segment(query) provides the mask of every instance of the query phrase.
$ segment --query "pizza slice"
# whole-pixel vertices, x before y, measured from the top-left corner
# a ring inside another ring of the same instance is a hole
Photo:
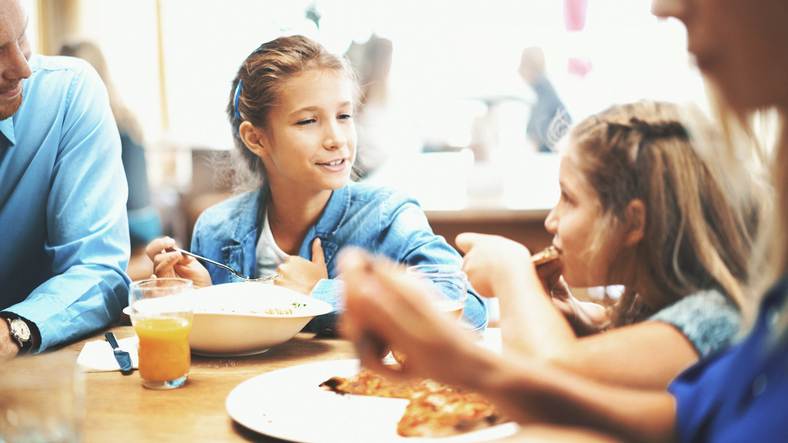
[[[412,397],[403,415],[398,424],[398,434],[407,437],[444,437],[486,428],[505,422],[504,418],[489,401],[477,394],[451,388],[445,386],[435,392],[419,391]]]
[[[362,369],[356,376],[351,378],[337,377],[333,377],[320,384],[320,387],[330,390],[339,394],[347,394],[393,398],[409,399],[413,394],[417,388],[418,383],[414,382],[393,382],[371,371]]]
[[[391,381],[373,372],[363,369],[353,378],[333,377],[319,385],[324,388],[340,394],[347,394],[408,399],[409,403],[397,426],[398,435],[408,437],[435,437],[455,435],[496,425],[505,421],[503,417],[490,402],[477,394],[448,386],[431,380],[404,382]]]

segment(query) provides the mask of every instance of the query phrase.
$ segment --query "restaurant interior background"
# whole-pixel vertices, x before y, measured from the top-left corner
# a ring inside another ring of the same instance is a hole
[[[705,104],[704,89],[699,75],[685,54],[686,38],[678,22],[658,20],[648,12],[650,0],[501,0],[491,1],[409,0],[405,1],[361,0],[26,0],[30,18],[28,29],[32,43],[39,53],[54,55],[62,43],[78,37],[96,41],[105,53],[115,88],[126,105],[137,116],[144,132],[151,196],[163,219],[165,231],[187,245],[192,223],[202,209],[233,192],[216,162],[232,150],[231,132],[224,113],[231,80],[241,61],[262,42],[284,34],[302,33],[315,38],[335,53],[347,53],[358,69],[368,96],[356,119],[360,139],[359,148],[368,168],[364,179],[398,188],[419,198],[435,230],[451,241],[458,232],[469,230],[502,234],[521,240],[534,250],[550,242],[541,223],[558,196],[558,154],[540,152],[526,136],[526,127],[536,95],[517,73],[523,48],[541,47],[546,61],[546,73],[574,123],[613,104],[646,98]],[[565,128],[569,118],[556,119]]]

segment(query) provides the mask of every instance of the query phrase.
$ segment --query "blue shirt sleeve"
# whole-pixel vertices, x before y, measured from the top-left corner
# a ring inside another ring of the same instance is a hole
[[[363,210],[357,210],[355,216],[363,218],[363,222],[354,226],[354,231],[372,235],[359,235],[363,240],[354,239],[341,245],[346,246],[350,244],[366,249],[372,253],[381,255],[407,266],[422,264],[452,264],[460,268],[462,264],[462,257],[442,237],[434,234],[423,211],[414,200],[395,195],[365,203]],[[313,289],[311,295],[329,303],[337,310],[333,313],[317,317],[310,322],[306,329],[327,335],[333,334],[338,313],[342,311],[342,282],[334,279],[320,280]],[[464,320],[475,330],[486,328],[488,322],[486,305],[472,287],[468,285],[468,294],[463,311]],[[325,241],[324,250],[333,244]]]
[[[391,215],[382,220],[391,220],[390,224],[382,230],[382,239],[381,250],[394,259],[409,266],[432,263],[443,264],[456,264],[458,268],[462,266],[462,258],[457,251],[448,244],[443,237],[434,234],[422,209],[413,200],[408,200],[393,207]],[[468,294],[463,311],[463,319],[475,330],[486,328],[488,321],[487,308],[481,297],[469,283],[467,287]]]
[[[120,140],[104,87],[94,70],[87,68],[73,77],[65,104],[66,110],[46,206],[47,222],[47,235],[44,247],[46,254],[51,257],[51,277],[33,290],[27,298],[7,309],[35,323],[41,333],[41,342],[36,352],[71,341],[110,324],[118,318],[121,310],[127,303],[129,280],[125,273],[129,252],[129,238],[126,208],[127,186],[122,166]]]
[[[342,295],[344,291],[344,281],[337,279],[320,279],[311,292],[311,296],[327,303],[334,308],[334,312],[315,317],[307,326],[304,330],[315,332],[319,334],[329,336],[334,334],[339,313],[343,311],[344,307],[343,303],[344,299]]]

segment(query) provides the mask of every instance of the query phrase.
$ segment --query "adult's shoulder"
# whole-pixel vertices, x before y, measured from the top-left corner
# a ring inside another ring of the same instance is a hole
[[[81,59],[73,57],[36,55],[31,56],[29,63],[32,72],[31,77],[31,81],[59,81],[69,83],[75,80],[85,79],[91,82],[97,81],[101,85],[101,80],[93,67],[87,62]]]
[[[40,118],[48,113],[41,114],[42,108],[49,109],[49,113],[58,113],[64,110],[72,110],[76,109],[74,115],[79,116],[86,114],[102,116],[109,111],[107,94],[105,86],[93,67],[85,61],[74,57],[33,55],[30,60],[31,77],[25,81],[26,96],[24,101],[35,108],[35,113]],[[54,105],[57,103],[65,104],[65,108]]]
[[[93,70],[91,65],[83,59],[65,56],[49,56],[37,54],[33,54],[29,60],[30,68],[33,73],[39,72],[67,72],[82,73]]]

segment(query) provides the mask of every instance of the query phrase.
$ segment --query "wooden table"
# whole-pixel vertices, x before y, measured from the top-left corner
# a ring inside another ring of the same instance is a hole
[[[237,424],[226,413],[225,400],[232,389],[240,383],[259,374],[281,368],[315,361],[354,358],[355,354],[351,344],[341,339],[315,339],[312,334],[301,333],[287,343],[275,347],[261,355],[230,359],[193,357],[189,380],[183,388],[166,391],[149,390],[142,387],[138,373],[124,377],[120,372],[86,373],[85,416],[82,440],[87,443],[96,442],[127,441],[160,443],[180,441],[231,442],[255,441],[262,442],[282,442],[277,439],[256,433]],[[522,427],[516,435],[496,441],[502,443],[527,441],[532,442],[574,442],[609,443],[615,440],[579,429],[564,429],[537,423]],[[85,341],[103,339],[101,333],[93,337],[73,344],[54,352],[70,355],[75,361]],[[119,339],[134,335],[131,326],[119,326],[111,329]]]
[[[315,361],[354,358],[355,354],[349,342],[337,339],[314,339],[311,334],[302,333],[289,342],[275,347],[261,355],[238,358],[209,358],[193,356],[189,379],[184,387],[165,392],[142,388],[138,372],[125,377],[119,372],[86,373],[86,415],[83,430],[83,442],[131,441],[138,442],[197,441],[224,442],[247,441],[281,441],[248,430],[233,422],[225,410],[225,400],[230,391],[241,382],[265,372],[289,366]],[[111,329],[119,339],[135,335],[130,325]],[[57,352],[71,352],[75,360],[86,340],[71,345]],[[102,339],[100,334],[88,340]]]

